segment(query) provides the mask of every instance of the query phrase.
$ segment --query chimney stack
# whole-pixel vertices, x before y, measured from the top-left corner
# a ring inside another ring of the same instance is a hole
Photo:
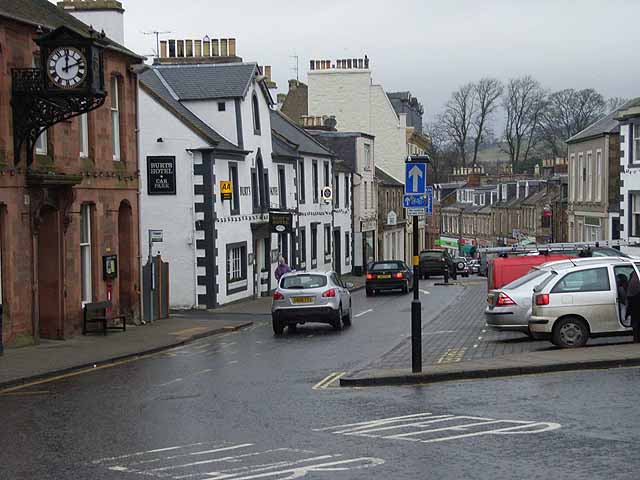
[[[237,56],[237,43],[235,38],[211,39],[207,36],[202,39],[178,39],[162,40],[160,43],[160,56],[156,61],[161,64],[190,64],[213,63],[229,63],[242,62],[242,58]]]
[[[124,46],[125,39],[124,34],[124,10],[121,2],[117,0],[63,0],[56,3],[58,7],[88,25],[92,25],[97,32],[104,30],[108,38]]]

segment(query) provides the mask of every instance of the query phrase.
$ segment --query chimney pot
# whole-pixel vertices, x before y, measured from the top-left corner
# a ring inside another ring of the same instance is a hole
[[[228,40],[228,47],[229,53],[228,51],[229,56],[236,56],[236,40],[235,38],[231,38],[229,39]]]
[[[350,69],[352,68],[352,59],[347,59],[347,68]]]
[[[159,54],[160,58],[165,58],[167,57],[168,49],[168,42],[165,40],[164,40],[160,42],[160,50]]]
[[[203,42],[203,57],[210,57],[211,55],[211,45],[209,37],[205,37],[202,42]]]
[[[228,55],[228,40],[226,39],[221,39],[220,42],[220,56],[225,57],[229,56]]]
[[[215,57],[219,56],[219,43],[218,39],[212,39],[211,42],[211,55]]]
[[[176,56],[179,57],[184,57],[184,40],[177,40],[177,51]]]
[[[265,73],[265,75],[268,81],[272,81],[271,80],[272,69],[271,66],[266,66],[264,67]]]
[[[193,57],[193,44],[192,40],[185,40],[185,56],[188,57]]]

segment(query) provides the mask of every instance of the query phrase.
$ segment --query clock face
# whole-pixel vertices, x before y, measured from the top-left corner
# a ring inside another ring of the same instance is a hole
[[[50,79],[57,87],[68,89],[77,88],[83,83],[87,75],[87,63],[86,58],[82,52],[78,49],[73,47],[59,47],[51,51],[47,61],[47,72]]]

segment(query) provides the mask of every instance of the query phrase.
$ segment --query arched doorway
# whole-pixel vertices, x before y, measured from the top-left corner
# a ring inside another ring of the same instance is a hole
[[[119,270],[118,274],[119,288],[119,307],[120,313],[126,315],[130,320],[133,306],[133,232],[132,209],[130,204],[126,200],[121,202],[118,212],[118,256]]]
[[[63,306],[62,277],[61,220],[60,211],[50,206],[46,205],[39,210],[39,224],[37,242],[37,263],[39,335],[43,338],[60,339],[64,337]]]

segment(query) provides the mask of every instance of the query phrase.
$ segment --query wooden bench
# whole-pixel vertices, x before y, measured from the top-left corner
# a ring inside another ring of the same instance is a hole
[[[84,305],[83,325],[83,335],[90,333],[102,333],[106,335],[108,330],[119,330],[126,331],[126,316],[109,314],[112,310],[112,303],[109,301],[105,301],[101,302],[88,303]],[[99,330],[88,330],[87,325],[91,323],[101,323],[103,327]],[[115,320],[119,320],[121,322],[121,326],[110,326],[109,323]]]

